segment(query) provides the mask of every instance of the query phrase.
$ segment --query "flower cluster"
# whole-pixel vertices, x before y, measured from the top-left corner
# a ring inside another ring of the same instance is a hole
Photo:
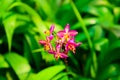
[[[74,30],[70,30],[70,27],[68,23],[65,28],[63,28],[65,29],[58,32],[57,33],[56,35],[53,35],[54,28],[55,28],[53,24],[48,31],[45,31],[45,34],[48,34],[48,36],[46,36],[46,40],[40,40],[39,43],[43,45],[44,45],[44,49],[49,53],[54,55],[55,59],[62,58],[67,58],[68,56],[68,51],[72,51],[74,54],[76,50],[76,46],[77,48],[81,43],[82,42],[77,43],[74,41],[74,37],[78,34],[78,32]],[[55,42],[54,42],[56,46],[54,48],[53,45],[51,43],[53,39],[54,38],[55,38]]]

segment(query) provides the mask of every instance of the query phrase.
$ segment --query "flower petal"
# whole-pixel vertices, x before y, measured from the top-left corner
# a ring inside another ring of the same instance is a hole
[[[70,25],[68,24],[67,24],[64,30],[65,30],[66,33],[68,33],[70,29]]]
[[[39,40],[39,43],[43,45],[47,44],[46,43],[46,41],[44,40]]]
[[[56,53],[59,53],[60,52],[60,48],[61,48],[60,44],[57,44],[56,47]]]
[[[77,44],[76,42],[76,47],[81,45],[83,43],[79,42]]]
[[[58,32],[57,35],[58,37],[62,38],[64,36],[65,32],[66,31],[62,30]]]
[[[54,36],[52,35],[51,34],[48,38],[50,39],[48,40],[52,40]]]
[[[74,36],[78,34],[79,33],[75,30],[70,30],[69,33],[70,36]]]
[[[60,58],[66,58],[69,57],[65,54],[64,53],[60,53]]]
[[[75,43],[74,40],[74,36],[72,39],[67,42],[69,43]]]
[[[47,51],[51,54],[55,54],[56,53],[52,50]]]
[[[51,35],[54,30],[55,26],[53,25],[51,25],[50,29],[50,33]]]

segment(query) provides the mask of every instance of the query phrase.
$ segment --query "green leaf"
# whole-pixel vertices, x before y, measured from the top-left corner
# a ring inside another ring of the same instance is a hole
[[[105,0],[93,0],[91,3],[92,6],[108,6],[106,7],[112,8],[114,6],[110,4],[109,1]]]
[[[47,13],[47,17],[51,17],[49,18],[54,19],[54,16],[53,11],[50,5],[47,0],[42,1],[44,0],[35,0],[36,4],[41,7],[37,7],[39,8],[43,8],[42,9],[45,13],[46,15]]]
[[[120,55],[119,52],[120,54],[119,48],[120,50],[120,40],[117,41],[110,45],[110,47],[106,50],[108,51],[102,52],[104,54],[100,56],[103,58],[100,59],[103,67],[111,63],[112,62],[117,60],[120,59]],[[104,47],[101,48],[106,49]],[[103,64],[103,62],[104,62],[104,63]]]
[[[96,18],[85,18],[84,20],[83,18],[85,25],[86,23],[86,26],[94,25],[98,23],[98,19]],[[81,23],[78,22],[72,26],[71,29],[80,29],[81,27]]]
[[[83,41],[87,39],[87,38],[84,33],[78,33],[80,34],[76,35],[76,41]],[[88,31],[91,38],[94,36],[94,27],[91,27]]]
[[[120,25],[114,25],[113,28],[108,28],[108,30],[112,32],[113,34],[114,32],[114,35],[118,38],[120,38]]]
[[[110,46],[110,48],[108,50],[107,55],[105,57],[109,58],[109,60],[105,58],[104,59],[106,62],[106,64],[110,63],[116,60],[120,59],[120,55],[119,52],[120,54],[119,48],[120,50],[120,40],[119,40],[115,42]],[[111,57],[111,55],[112,55],[112,56]]]
[[[8,10],[9,10],[17,6],[20,6],[21,8],[26,10],[26,11],[30,16],[32,20],[38,29],[38,32],[41,34],[42,38],[46,38],[43,36],[44,34],[43,35],[44,31],[48,30],[47,29],[45,25],[44,24],[44,23],[39,15],[36,11],[26,4],[21,2],[16,2],[14,3],[10,6]]]
[[[58,79],[62,80],[63,79],[60,78],[65,77],[67,78],[63,80],[67,80],[68,80],[67,73],[63,72],[61,73],[60,73],[51,79],[54,80],[60,80]]]
[[[37,28],[36,29],[38,28],[36,27],[35,26],[32,22],[29,16],[30,15],[17,14],[16,13],[17,19],[16,25],[18,26],[15,31],[15,35],[16,34],[24,33],[30,30],[34,31],[33,30],[33,28]],[[36,30],[36,31],[37,31],[38,30]]]
[[[94,32],[95,30],[94,35],[94,40],[98,40],[102,38],[103,36],[103,31],[100,25],[95,25],[94,28]]]
[[[83,10],[83,11],[91,14],[95,16],[98,16],[99,14],[99,13],[96,7],[90,5],[89,7],[88,5],[84,7]]]
[[[120,48],[120,40],[115,41],[112,45],[111,45],[109,50],[111,51],[117,48]]]
[[[24,80],[27,78],[28,74],[31,70],[31,68],[27,60],[23,57],[17,54],[17,53],[12,52],[10,53],[5,54],[5,56],[4,56],[7,61],[13,69],[19,78],[19,79]]]
[[[117,23],[119,22],[120,14],[120,7],[115,7],[113,8],[115,20],[116,24]]]
[[[120,75],[114,77],[110,77],[109,79],[114,80],[120,80]]]
[[[82,10],[80,9],[87,5],[92,1],[88,0],[83,0],[85,1],[76,0],[75,3],[79,11],[80,10]]]
[[[100,51],[100,53],[98,59],[100,63],[99,65],[101,66],[105,63],[103,63],[104,59],[109,47],[109,40],[106,38],[102,38],[98,40],[97,41],[95,44],[95,46],[96,50]]]
[[[16,15],[12,13],[8,13],[4,15],[3,22],[6,34],[8,42],[8,47],[9,51],[11,51],[12,39],[14,32],[14,31],[16,28]]]
[[[40,80],[49,80],[53,78],[54,76],[66,68],[65,67],[64,65],[57,65],[55,66],[49,67],[45,69],[44,69],[37,74],[35,79]]]
[[[3,57],[0,53],[0,68],[9,68],[9,67],[8,63],[4,60],[4,55]]]
[[[93,66],[92,64],[90,68],[91,76],[94,77],[96,76],[95,69],[94,70]]]
[[[116,76],[120,75],[120,65],[118,64],[112,64],[107,66],[103,68],[102,67],[102,71],[101,69],[97,72],[99,73],[96,78],[95,80],[106,80],[112,77],[116,77]]]
[[[0,0],[0,6],[1,4],[0,9],[0,18],[4,16],[5,13],[6,15],[6,12],[7,8],[16,0],[8,0],[10,1],[6,0]]]
[[[35,64],[37,70],[40,70],[41,66],[40,62],[41,64],[42,62],[42,58],[41,51],[39,52],[35,52],[35,50],[40,48],[40,47],[37,40],[35,35],[33,34],[27,33],[25,34],[26,42],[25,40],[26,44],[26,47],[23,49],[26,49],[26,53],[25,51],[24,56],[25,54],[27,58],[31,61],[30,59],[33,59],[33,61]],[[28,48],[27,46],[28,44]]]
[[[105,27],[112,27],[114,25],[113,20],[114,17],[110,11],[109,8],[104,7],[100,7],[99,9],[98,7],[99,17],[99,23]]]
[[[106,50],[108,49],[108,45],[109,41],[107,38],[103,38],[96,40],[94,43],[95,49],[102,52],[100,53],[104,55]]]
[[[36,75],[35,73],[30,73],[26,80],[37,80],[39,79],[35,79]]]

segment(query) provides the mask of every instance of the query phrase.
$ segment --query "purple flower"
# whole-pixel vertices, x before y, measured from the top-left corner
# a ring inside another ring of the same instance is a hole
[[[77,43],[74,42],[74,38],[72,38],[72,39],[68,41],[65,47],[66,52],[67,51],[71,50],[74,54],[76,50],[76,46],[77,47],[81,44],[83,44],[81,42]]]
[[[64,39],[68,41],[68,40],[78,34],[78,32],[74,30],[70,30],[70,26],[71,25],[67,24],[64,30],[59,31],[57,34],[58,37],[63,38],[64,36]]]

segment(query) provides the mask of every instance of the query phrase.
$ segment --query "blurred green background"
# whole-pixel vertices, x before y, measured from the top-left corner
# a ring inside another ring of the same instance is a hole
[[[0,80],[120,80],[120,0],[64,0],[0,0]],[[55,32],[63,29],[67,23],[70,24],[70,29],[78,31],[78,35],[76,37],[76,42],[82,42],[83,44],[76,49],[76,55],[69,51],[69,56],[67,59],[67,65],[61,58],[57,61],[55,60],[53,55],[49,54],[44,50],[43,46],[37,42],[41,39],[45,39],[44,31],[48,30],[53,23],[55,26]]]

